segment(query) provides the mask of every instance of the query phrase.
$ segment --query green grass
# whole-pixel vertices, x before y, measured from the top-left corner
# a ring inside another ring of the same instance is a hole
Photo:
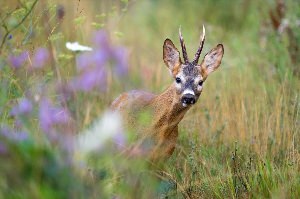
[[[205,83],[204,90],[198,102],[186,115],[180,125],[180,134],[177,147],[172,157],[163,163],[151,164],[142,157],[128,158],[121,152],[108,144],[106,148],[98,153],[76,159],[73,163],[68,162],[64,153],[57,144],[47,140],[38,125],[38,110],[29,118],[23,118],[24,128],[31,136],[30,142],[16,143],[3,140],[10,151],[9,155],[0,155],[0,185],[0,198],[153,198],[165,195],[171,198],[300,198],[300,117],[299,44],[300,38],[299,23],[300,17],[299,2],[290,0],[286,1],[285,17],[289,22],[288,29],[281,33],[274,29],[269,13],[275,12],[276,0],[265,2],[244,0],[182,1],[176,0],[154,1],[79,1],[77,2],[49,0],[38,2],[33,11],[22,24],[12,31],[13,38],[6,41],[0,52],[0,118],[1,126],[5,125],[17,128],[14,119],[8,113],[19,98],[41,92],[46,88],[50,99],[56,100],[55,85],[58,81],[66,82],[76,74],[76,54],[65,49],[65,41],[78,41],[85,45],[91,45],[92,32],[98,29],[105,29],[110,35],[113,45],[123,45],[129,50],[129,74],[125,77],[118,77],[113,74],[113,62],[108,71],[107,91],[103,92],[75,93],[67,104],[73,117],[76,133],[81,132],[90,125],[108,108],[110,103],[122,92],[132,89],[141,89],[160,93],[171,83],[172,79],[162,59],[162,47],[164,39],[170,37],[179,48],[178,29],[181,24],[188,52],[191,57],[198,45],[203,23],[206,28],[206,42],[204,48],[204,54],[220,42],[224,45],[225,53],[220,69],[211,75]],[[52,62],[40,71],[16,70],[9,67],[6,61],[9,54],[28,50],[32,55],[37,47],[46,47],[51,53]],[[1,29],[0,42],[6,32],[25,16],[24,6],[29,10],[32,1],[7,1],[0,3]],[[59,4],[65,8],[64,20],[58,21],[55,15]]]

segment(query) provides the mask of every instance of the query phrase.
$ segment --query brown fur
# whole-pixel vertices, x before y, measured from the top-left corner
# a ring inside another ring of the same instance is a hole
[[[112,109],[120,111],[124,118],[126,118],[126,126],[132,127],[133,126],[141,132],[138,132],[138,137],[141,141],[141,145],[143,144],[142,142],[151,141],[151,145],[154,145],[149,152],[151,159],[155,159],[163,157],[167,157],[171,155],[175,148],[176,142],[178,135],[178,124],[182,119],[189,108],[190,107],[182,107],[181,103],[176,94],[175,86],[172,84],[169,88],[159,95],[155,95],[144,91],[133,91],[126,93],[124,93],[113,102],[111,107]],[[142,111],[146,111],[150,111],[150,118],[151,123],[142,127],[138,123],[138,118],[136,118]],[[168,106],[162,105],[162,102],[167,105]]]

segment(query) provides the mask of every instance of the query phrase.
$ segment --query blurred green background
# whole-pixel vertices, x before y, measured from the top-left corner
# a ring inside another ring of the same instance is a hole
[[[117,0],[107,1],[85,0],[72,1],[66,0],[46,0],[34,1],[13,0],[0,2],[0,43],[0,71],[1,93],[0,100],[1,126],[16,127],[15,120],[10,114],[10,110],[18,99],[24,97],[29,90],[38,90],[40,85],[44,85],[55,99],[54,83],[58,81],[66,82],[76,74],[76,53],[70,51],[64,46],[67,41],[75,41],[88,46],[93,46],[92,34],[97,30],[106,30],[113,46],[125,46],[128,51],[128,75],[120,77],[114,75],[113,69],[108,71],[105,91],[78,92],[68,104],[77,134],[86,128],[107,109],[112,101],[122,92],[138,88],[160,94],[173,81],[162,59],[162,46],[165,39],[170,38],[179,49],[178,29],[181,25],[189,56],[193,55],[198,47],[203,23],[206,28],[206,40],[203,53],[207,52],[219,43],[224,45],[225,53],[220,69],[208,78],[199,102],[187,113],[180,125],[180,138],[175,152],[170,159],[163,164],[155,165],[149,170],[149,163],[142,158],[129,159],[109,147],[103,151],[86,157],[86,165],[81,168],[79,162],[71,163],[66,160],[67,155],[54,144],[39,138],[42,132],[38,126],[38,116],[34,115],[22,121],[26,124],[24,128],[34,138],[23,142],[7,142],[8,154],[0,154],[0,198],[153,198],[157,197],[182,198],[300,198],[300,119],[299,115],[300,107],[300,2],[293,0],[270,0],[266,1],[252,0],[191,0],[187,1],[171,0],[160,1],[156,0]],[[47,48],[52,56],[48,67],[36,72],[31,72],[24,68],[16,70],[10,67],[7,60],[9,56],[27,50],[32,55],[38,47]]]

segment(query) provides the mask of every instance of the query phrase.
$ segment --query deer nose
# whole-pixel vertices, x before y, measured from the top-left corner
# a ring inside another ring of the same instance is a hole
[[[181,99],[182,103],[187,104],[194,104],[195,102],[195,96],[191,94],[185,94],[184,96],[183,94],[182,101]]]

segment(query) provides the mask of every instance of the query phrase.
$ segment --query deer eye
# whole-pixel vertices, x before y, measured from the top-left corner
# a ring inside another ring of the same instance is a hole
[[[177,84],[181,83],[181,79],[178,77],[176,77],[175,81],[177,82],[175,83],[179,83]]]
[[[201,81],[203,80],[199,81],[198,85],[201,86],[203,85],[203,81]]]

